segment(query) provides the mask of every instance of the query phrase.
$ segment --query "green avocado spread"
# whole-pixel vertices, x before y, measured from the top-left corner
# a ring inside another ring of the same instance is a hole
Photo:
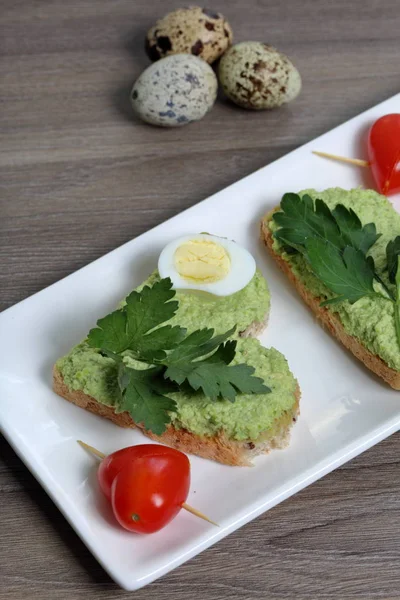
[[[182,428],[200,435],[212,435],[223,430],[228,437],[235,440],[257,441],[275,435],[275,422],[286,413],[291,414],[295,400],[296,381],[290,371],[286,359],[276,350],[263,348],[257,339],[238,338],[238,333],[255,321],[263,321],[269,312],[270,298],[266,281],[258,271],[245,288],[231,296],[217,298],[204,295],[177,291],[176,298],[179,302],[178,313],[168,322],[187,328],[189,332],[206,327],[214,329],[216,333],[223,333],[236,324],[237,349],[233,364],[246,363],[254,367],[256,375],[262,378],[271,390],[268,394],[249,395],[245,394],[238,395],[234,403],[224,400],[210,401],[203,394],[179,392],[170,394],[177,404],[177,412],[171,415],[173,427]],[[116,363],[83,341],[72,349],[69,354],[58,360],[57,365],[67,386],[73,390],[81,390],[103,404],[113,406],[118,403],[120,392],[118,385]],[[142,285],[152,285],[160,278],[156,271]],[[128,357],[124,357],[127,363],[134,362]]]
[[[366,348],[386,362],[392,368],[400,370],[400,352],[396,334],[393,303],[381,297],[365,297],[352,304],[346,301],[331,305],[326,308],[338,315],[346,332],[358,339]],[[386,197],[372,190],[363,190],[359,189],[345,190],[338,188],[333,188],[320,192],[309,190],[301,191],[300,195],[307,193],[315,200],[320,197],[331,210],[341,203],[348,208],[352,208],[359,218],[363,225],[370,223],[375,223],[377,232],[382,234],[370,251],[382,280],[391,288],[394,288],[389,282],[387,273],[384,269],[386,262],[385,250],[388,242],[400,234],[400,215],[394,209]],[[285,252],[279,242],[275,239],[273,248],[285,260],[290,263],[291,270],[313,295],[325,300],[335,296],[312,272],[309,265],[300,254],[290,255]],[[272,232],[276,231],[279,227],[272,220],[267,224]]]
[[[175,298],[179,303],[179,307],[174,317],[170,320],[168,324],[184,326],[189,332],[204,328],[213,328],[216,334],[222,333],[236,326],[236,337],[254,321],[263,322],[270,310],[270,296],[267,284],[260,272],[256,271],[255,275],[246,287],[232,295],[219,297],[204,293],[188,292],[177,290]],[[151,286],[161,278],[156,270],[138,289],[139,291],[146,285]]]

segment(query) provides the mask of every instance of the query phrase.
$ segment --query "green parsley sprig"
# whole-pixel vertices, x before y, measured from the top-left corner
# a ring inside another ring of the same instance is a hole
[[[367,253],[381,236],[377,231],[374,223],[363,225],[355,212],[340,204],[332,210],[319,198],[314,202],[310,196],[306,194],[301,197],[297,194],[289,193],[283,196],[281,203],[281,210],[272,216],[279,229],[273,234],[290,254],[301,253],[315,274],[336,296],[321,302],[321,306],[340,302],[347,300],[352,304],[364,297],[381,297],[394,303],[395,324],[398,342],[400,347],[400,236],[389,242],[386,249],[387,269],[390,283],[395,284],[394,291],[385,283],[377,270],[372,256]]]
[[[397,338],[400,346],[400,236],[397,236],[396,238],[388,243],[386,250],[387,265],[389,278],[389,281],[396,285],[396,298],[394,310],[395,322]]]
[[[197,330],[188,335],[185,328],[164,324],[176,314],[178,307],[171,281],[168,277],[155,283],[152,287],[146,286],[139,292],[134,291],[127,297],[125,306],[98,320],[97,327],[89,331],[87,343],[118,363],[118,381],[121,392],[121,400],[116,408],[118,412],[128,411],[135,422],[158,435],[162,434],[171,420],[171,413],[177,409],[176,402],[168,395],[182,389],[192,389],[193,393],[201,390],[213,402],[223,397],[233,403],[238,393],[255,394],[264,394],[271,391],[260,378],[254,376],[254,368],[246,364],[230,365],[235,356],[237,341],[228,339],[235,333],[235,327],[220,335],[214,335],[214,329]],[[134,368],[125,363],[124,356],[129,356],[142,364],[142,368]]]

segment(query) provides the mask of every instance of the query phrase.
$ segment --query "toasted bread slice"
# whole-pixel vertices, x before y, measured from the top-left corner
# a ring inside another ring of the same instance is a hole
[[[293,272],[290,267],[290,263],[286,261],[278,254],[274,251],[273,246],[274,241],[272,233],[268,226],[274,212],[280,209],[277,206],[274,210],[267,214],[262,221],[261,228],[261,234],[264,242],[271,255],[296,289],[305,302],[311,309],[319,320],[329,331],[336,338],[355,356],[365,364],[365,366],[381,378],[393,388],[400,391],[400,372],[388,366],[381,358],[370,351],[355,337],[350,335],[346,332],[340,319],[337,314],[331,312],[328,308],[319,306],[322,299],[313,295],[302,283]]]
[[[281,448],[287,445],[291,426],[298,416],[300,392],[296,381],[287,366],[283,367],[284,357],[274,349],[271,354],[266,350],[270,362],[276,354],[281,356],[277,364],[273,363],[271,374],[272,381],[267,381],[279,393],[281,367],[291,376],[290,388],[283,388],[283,404],[274,409],[276,397],[271,399],[271,408],[267,410],[271,418],[266,418],[264,427],[252,427],[253,418],[257,418],[258,409],[246,408],[239,414],[237,428],[250,433],[243,441],[236,441],[230,431],[224,429],[224,416],[219,427],[215,426],[211,410],[208,418],[213,425],[210,433],[204,434],[192,431],[184,417],[180,427],[171,424],[163,434],[158,436],[149,431],[144,430],[140,423],[135,423],[128,412],[117,412],[112,405],[112,396],[108,396],[108,401],[94,393],[91,387],[86,385],[85,374],[79,371],[79,357],[76,367],[78,371],[74,384],[64,378],[65,373],[61,364],[57,363],[53,372],[53,388],[56,393],[76,405],[100,416],[107,418],[121,427],[133,428],[138,427],[146,435],[152,439],[180,450],[229,465],[247,466],[251,464],[251,459],[258,454],[269,452],[273,448]],[[267,325],[269,313],[269,302],[265,302],[265,294],[261,294],[260,307],[265,305],[266,311],[263,317],[259,317],[250,322],[246,319],[238,320],[241,324],[239,338],[254,338],[261,334]],[[102,373],[101,367],[98,375],[101,381]],[[256,431],[254,439],[249,431]]]
[[[116,413],[112,407],[103,404],[80,390],[71,390],[67,387],[59,370],[54,366],[53,377],[53,388],[56,393],[72,403],[97,415],[108,419],[117,425],[127,428],[139,428],[145,435],[153,440],[167,445],[186,453],[193,454],[229,465],[242,466],[250,466],[252,458],[262,453],[266,453],[275,448],[283,448],[288,445],[290,428],[296,420],[299,412],[300,391],[298,385],[295,394],[295,400],[291,411],[284,413],[274,425],[274,435],[269,438],[267,434],[260,443],[234,441],[229,439],[222,433],[215,436],[200,436],[183,429],[175,429],[171,424],[163,435],[158,436],[138,426],[127,412]]]

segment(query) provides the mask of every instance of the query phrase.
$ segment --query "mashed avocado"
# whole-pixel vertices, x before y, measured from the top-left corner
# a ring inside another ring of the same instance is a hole
[[[264,349],[257,340],[250,338],[239,338],[236,355],[232,364],[247,363],[255,367],[255,374],[264,379],[272,391],[268,394],[258,395],[238,395],[234,404],[224,399],[212,403],[202,393],[174,393],[169,395],[177,402],[177,412],[172,415],[172,423],[177,428],[183,428],[200,435],[212,435],[223,429],[228,437],[238,440],[255,441],[264,432],[268,430],[269,435],[273,435],[274,422],[286,412],[291,412],[295,399],[296,380],[290,372],[285,358],[276,349]],[[80,389],[105,404],[114,406],[120,397],[120,393],[117,382],[116,364],[113,360],[103,356],[83,342],[56,363],[61,372],[65,382],[70,389]],[[138,368],[140,364],[128,359],[127,363]]]
[[[236,337],[254,321],[263,322],[270,309],[270,296],[267,284],[260,272],[256,271],[255,275],[246,287],[232,295],[223,297],[214,296],[200,292],[194,292],[176,291],[176,298],[179,302],[179,308],[174,318],[168,322],[172,325],[179,325],[186,328],[189,332],[204,328],[213,328],[217,334],[225,332],[236,325]],[[151,286],[161,278],[156,270],[137,290],[141,290],[146,285]]]
[[[292,412],[296,382],[288,367],[286,360],[276,349],[264,349],[257,340],[239,338],[234,363],[247,363],[254,367],[257,376],[263,378],[272,391],[268,394],[258,395],[238,395],[234,404],[226,400],[210,401],[202,394],[178,392],[170,395],[177,402],[177,412],[172,415],[172,423],[177,428],[184,428],[196,434],[212,435],[223,429],[228,437],[237,440],[255,441],[268,429],[268,436],[274,436],[274,421],[287,412]],[[210,298],[203,294],[177,292],[176,297],[179,301],[179,308],[174,318],[170,322],[186,327],[190,331],[211,326],[217,333],[221,333],[237,325],[236,335],[254,321],[263,321],[269,310],[270,299],[266,281],[257,271],[250,283],[242,290],[228,297]],[[56,363],[66,384],[70,389],[83,391],[102,403],[118,407],[120,392],[117,381],[116,362],[104,356],[83,341]],[[160,278],[156,271],[142,285],[152,285]],[[128,357],[124,357],[128,364],[133,360]],[[139,367],[138,363],[130,366]]]
[[[394,307],[393,303],[383,298],[374,298],[364,297],[352,305],[346,301],[328,306],[328,309],[338,315],[346,332],[355,337],[369,350],[380,357],[392,368],[400,370],[400,352],[396,334],[394,318]],[[338,204],[342,204],[348,208],[352,208],[360,219],[363,225],[373,222],[376,226],[377,232],[383,234],[372,248],[370,252],[374,259],[378,271],[381,277],[389,287],[393,287],[388,280],[387,273],[383,270],[386,264],[385,250],[388,242],[400,234],[400,215],[393,208],[387,198],[371,190],[354,189],[349,191],[338,188],[332,188],[321,192],[310,190],[302,191],[300,195],[307,193],[314,199],[320,198],[332,209]],[[291,269],[312,294],[323,299],[331,298],[335,296],[311,271],[309,266],[301,255],[289,255],[283,251],[282,247],[276,239],[274,245],[274,250],[290,263]],[[269,221],[269,227],[272,232],[279,228],[274,221]]]

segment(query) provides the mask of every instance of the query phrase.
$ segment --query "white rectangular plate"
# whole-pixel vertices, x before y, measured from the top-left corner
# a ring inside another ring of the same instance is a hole
[[[278,203],[283,193],[311,187],[319,189],[335,186],[347,188],[371,184],[366,170],[325,160],[312,155],[311,150],[316,149],[346,156],[362,156],[360,137],[377,117],[400,110],[399,94],[213,196],[1,314],[0,325],[2,344],[0,360],[0,415],[2,432],[112,578],[125,589],[134,590],[144,586],[200,552],[239,527],[396,431],[400,428],[400,395],[379,381],[316,324],[314,319],[259,243],[259,221],[262,215]],[[178,235],[206,231],[234,239],[252,252],[270,285],[272,300],[270,323],[262,339],[263,345],[275,347],[285,354],[302,390],[301,416],[293,431],[291,444],[288,448],[257,459],[255,468],[235,468],[192,457],[192,485],[188,501],[220,524],[219,529],[182,511],[172,523],[160,532],[149,536],[138,536],[124,531],[116,525],[107,505],[96,490],[94,462],[75,442],[79,437],[107,453],[122,447],[147,441],[140,432],[122,429],[105,420],[85,412],[55,395],[51,388],[51,372],[54,361],[82,339],[98,318],[111,311],[122,298],[155,268],[158,255],[164,245]]]

